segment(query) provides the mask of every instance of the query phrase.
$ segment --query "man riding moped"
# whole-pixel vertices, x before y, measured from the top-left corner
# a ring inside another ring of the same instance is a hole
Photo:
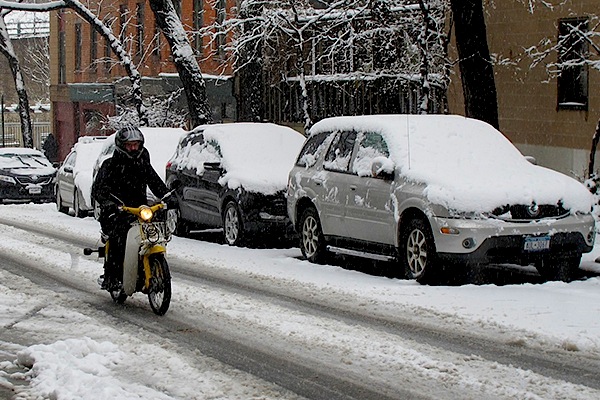
[[[150,154],[144,146],[144,136],[138,128],[133,126],[129,126],[120,129],[115,136],[115,150],[112,157],[103,162],[93,183],[91,195],[100,207],[99,221],[101,225],[102,232],[107,235],[110,243],[110,257],[105,259],[102,289],[111,291],[119,289],[123,272],[122,268],[125,251],[127,233],[136,217],[130,213],[122,212],[119,207],[123,205],[139,206],[147,203],[147,186],[157,198],[163,198],[169,190],[150,163]]]

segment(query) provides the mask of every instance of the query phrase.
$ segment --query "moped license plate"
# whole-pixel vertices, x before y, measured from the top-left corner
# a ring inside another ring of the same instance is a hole
[[[524,250],[527,252],[537,252],[542,251],[549,250],[550,246],[550,236],[536,236],[534,237],[526,237],[524,243]]]

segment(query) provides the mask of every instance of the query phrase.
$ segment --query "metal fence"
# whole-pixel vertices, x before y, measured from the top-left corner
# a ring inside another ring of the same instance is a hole
[[[16,122],[5,122],[2,127],[0,133],[1,134],[0,141],[0,147],[23,147],[23,142],[20,123]],[[33,144],[35,148],[40,149],[43,142],[51,131],[51,123],[44,121],[32,121],[33,137]]]

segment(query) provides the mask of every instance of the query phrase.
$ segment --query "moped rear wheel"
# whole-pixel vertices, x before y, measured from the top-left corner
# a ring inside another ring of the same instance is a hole
[[[148,295],[150,305],[154,313],[158,315],[164,315],[167,311],[170,305],[171,295],[171,277],[168,264],[163,254],[157,254],[150,256],[149,260],[152,273]]]

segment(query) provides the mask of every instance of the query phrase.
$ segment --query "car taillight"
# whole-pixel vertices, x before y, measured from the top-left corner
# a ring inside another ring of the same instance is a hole
[[[172,165],[172,163],[170,160],[168,163],[167,161],[166,168],[166,169],[170,169]]]

